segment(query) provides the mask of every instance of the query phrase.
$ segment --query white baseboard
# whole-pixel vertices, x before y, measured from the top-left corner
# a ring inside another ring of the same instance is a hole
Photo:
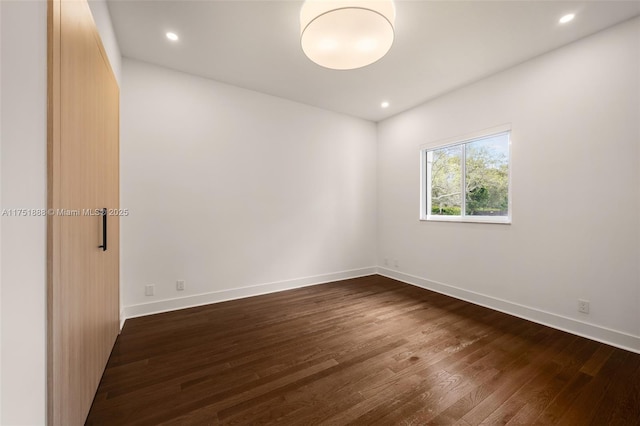
[[[124,310],[124,316],[121,315],[123,325],[125,319],[193,307],[254,296],[331,282],[376,274],[377,267],[368,267],[359,269],[326,274],[283,281],[254,285],[240,288],[217,291],[178,298],[161,300],[148,303],[126,306]]]
[[[636,353],[640,353],[640,336],[633,335],[592,324],[533,308],[505,300],[489,296],[430,280],[382,267],[377,267],[377,274],[409,284],[469,302],[547,326]]]

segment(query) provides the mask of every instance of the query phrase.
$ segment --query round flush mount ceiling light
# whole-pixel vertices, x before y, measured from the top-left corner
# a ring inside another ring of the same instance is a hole
[[[177,41],[179,39],[178,35],[172,32],[167,32],[166,35],[167,38],[172,41]]]
[[[394,38],[395,6],[393,0],[306,0],[302,7],[300,14],[301,32],[301,46],[307,57],[317,64],[327,68],[339,70],[349,70],[363,67],[373,63],[382,58],[391,48]]]

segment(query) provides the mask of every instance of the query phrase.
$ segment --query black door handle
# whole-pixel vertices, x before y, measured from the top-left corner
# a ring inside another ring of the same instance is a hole
[[[102,224],[103,240],[103,244],[98,247],[102,248],[103,252],[107,250],[107,216],[108,218],[107,212],[107,208],[103,208],[101,213],[102,215]]]

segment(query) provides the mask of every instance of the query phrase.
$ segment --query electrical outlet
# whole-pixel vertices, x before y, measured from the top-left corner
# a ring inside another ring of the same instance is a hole
[[[384,258],[384,265],[387,266],[388,266],[389,262],[388,263],[388,258]]]
[[[155,289],[154,285],[146,285],[145,288],[145,295],[148,296],[153,296],[154,294],[154,289]]]
[[[399,264],[398,260],[394,260],[394,266],[395,268],[399,268]]]
[[[184,291],[186,287],[185,282],[184,280],[180,280],[176,281],[176,290],[179,291]]]
[[[589,314],[590,304],[591,303],[587,300],[578,299],[578,311],[582,313]]]

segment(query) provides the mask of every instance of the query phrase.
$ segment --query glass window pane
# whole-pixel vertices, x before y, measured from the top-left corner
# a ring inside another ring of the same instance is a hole
[[[466,215],[481,216],[508,216],[509,170],[509,133],[503,133],[471,142],[466,144],[465,150],[466,158],[466,182]]]
[[[461,189],[462,170],[461,166],[462,156],[462,146],[456,146],[433,150],[431,153],[431,215],[461,215],[462,198]]]

